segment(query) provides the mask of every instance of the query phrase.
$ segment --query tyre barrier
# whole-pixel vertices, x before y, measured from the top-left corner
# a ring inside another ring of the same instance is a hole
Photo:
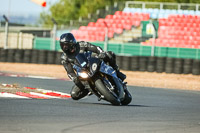
[[[0,62],[8,62],[25,63],[43,64],[61,64],[61,56],[62,52],[52,51],[45,50],[27,49],[4,49],[0,48]]]
[[[200,75],[200,60],[193,60],[192,70],[192,74],[195,75]]]
[[[47,64],[55,64],[56,51],[47,51]]]
[[[166,59],[165,57],[157,57],[156,70],[156,72],[161,73],[165,71],[165,67]]]
[[[130,63],[130,70],[134,71],[138,71],[139,69],[139,56],[132,56]]]
[[[169,57],[161,57],[133,56],[116,56],[116,63],[118,64],[119,68],[123,70],[136,71],[141,71],[156,72],[160,73],[164,72],[169,73],[183,74],[187,74],[200,75],[200,60],[194,59],[171,58]],[[27,49],[4,49],[0,48],[0,62],[11,62],[24,63],[45,64],[56,64],[60,65],[61,63],[61,58],[62,52],[44,50],[40,50],[32,49],[33,50]]]
[[[47,50],[39,50],[38,53],[38,63],[41,64],[47,64]]]
[[[38,63],[38,61],[39,55],[38,57],[39,53],[38,55],[39,51],[40,50],[36,50],[34,48],[30,54],[31,58],[30,59],[30,63],[36,63],[34,64]]]
[[[166,58],[165,68],[165,72],[168,73],[173,73],[174,71],[174,62],[175,58]]]
[[[16,51],[15,53],[16,50],[15,49],[8,49],[7,52],[7,62],[15,62],[14,58],[15,56]]]
[[[147,71],[147,67],[148,57],[143,56],[139,58],[139,71]]]
[[[148,72],[152,72],[156,71],[156,69],[157,57],[149,57],[147,66],[147,70]]]
[[[184,59],[183,62],[183,74],[187,74],[192,73],[192,61],[194,60],[190,59]]]
[[[124,68],[122,66],[123,63],[122,62],[123,56],[116,56],[116,63],[120,69]]]
[[[55,64],[61,65],[61,58],[62,52],[56,52],[55,59]]]
[[[7,60],[8,50],[6,49],[0,49],[0,61],[3,62],[7,62]]]
[[[117,63],[120,67],[121,65],[120,69],[125,70],[127,70],[127,68],[131,68],[128,70],[133,71],[143,71],[154,72],[163,73],[161,72],[180,74],[187,74],[200,75],[200,60],[192,59],[173,58],[169,57],[154,57],[136,56],[128,57],[131,59],[124,59],[124,57],[122,56],[117,56]],[[129,66],[128,64],[129,62]]]
[[[24,50],[24,55],[23,62],[26,63],[31,63],[32,51],[34,50],[26,49],[28,50]]]
[[[182,74],[183,72],[183,59],[179,58],[176,58],[174,64],[174,73],[177,74]]]
[[[129,56],[123,56],[121,57],[122,59],[121,58],[122,62],[120,63],[122,63],[121,67],[125,70],[130,70],[131,66],[130,61],[131,63],[131,57]]]
[[[23,63],[24,54],[24,50],[22,49],[16,49],[14,56],[14,58],[15,62],[19,63]]]

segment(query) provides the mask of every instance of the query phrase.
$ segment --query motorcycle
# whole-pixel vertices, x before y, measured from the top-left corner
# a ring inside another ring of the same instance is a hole
[[[127,105],[132,101],[132,97],[128,90],[125,82],[124,82],[119,78],[118,78],[116,73],[114,69],[103,61],[103,59],[100,59],[94,56],[92,56],[92,52],[83,52],[85,53],[80,53],[75,57],[77,62],[77,63],[73,65],[73,67],[76,72],[77,76],[86,88],[88,89],[91,94],[95,94],[100,102],[101,99],[105,100],[109,102],[113,105]]]

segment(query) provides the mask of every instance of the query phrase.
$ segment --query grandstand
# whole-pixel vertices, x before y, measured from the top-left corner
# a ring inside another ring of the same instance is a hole
[[[200,13],[199,8],[199,4],[183,3],[175,3],[163,2],[165,3],[159,2],[146,2],[132,1],[128,1],[127,3],[126,1],[126,6],[123,11],[126,12],[130,12],[134,13],[137,12],[148,13],[152,19],[165,18],[166,18],[170,15],[178,14],[183,15],[199,15]]]
[[[91,22],[87,25],[89,26],[82,26],[77,30],[73,30],[71,31],[75,36],[78,39],[76,40],[94,41],[104,41],[106,32],[106,28],[108,28],[108,37],[110,38],[114,37],[114,34],[122,34],[124,30],[131,30],[133,25],[134,26],[136,27],[140,26],[140,22],[142,21],[149,20],[149,14],[145,13],[128,13],[120,11],[116,11],[114,15],[108,15],[104,18],[99,18],[95,24],[95,22]]]
[[[131,2],[126,2],[126,6],[123,11],[117,11],[112,15],[108,15],[104,18],[100,18],[95,22],[91,22],[86,26],[81,26],[78,30],[74,30],[70,31],[76,36],[77,40],[92,41],[90,42],[99,41],[104,41],[106,36],[106,28],[108,28],[108,33],[107,35],[111,43],[112,42],[116,42],[120,43],[127,42],[136,42],[142,45],[146,45],[148,46],[152,45],[166,47],[194,48],[200,48],[200,13],[198,4],[187,4],[187,9],[185,8],[186,4],[182,3],[181,4],[171,3],[144,2],[140,2],[130,1]],[[158,21],[159,26],[157,30],[158,34],[154,45],[153,43],[153,39],[149,39],[149,37],[144,36],[141,31],[142,29],[142,22],[145,21],[150,21],[148,20]],[[168,6],[173,7],[177,9],[163,9]],[[149,3],[153,7],[157,6],[157,8],[147,8]],[[139,33],[140,35],[134,35]]]
[[[200,28],[200,16],[194,15],[169,15],[168,18],[160,18],[159,21],[158,37],[156,40],[155,44],[156,46],[173,47],[192,48],[200,48],[200,32],[199,34]],[[141,43],[144,45],[152,45],[153,41],[153,39],[150,39],[149,42],[147,42]]]

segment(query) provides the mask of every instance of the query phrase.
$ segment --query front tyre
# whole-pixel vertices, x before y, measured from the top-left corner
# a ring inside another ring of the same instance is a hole
[[[125,92],[125,96],[123,100],[124,101],[121,101],[122,106],[123,105],[127,105],[132,101],[132,97],[128,90],[126,89],[123,91]]]
[[[101,79],[99,79],[95,81],[95,85],[97,89],[100,93],[100,94],[104,96],[104,99],[111,103],[113,105],[120,105],[120,101],[119,98],[118,98],[112,94],[112,92],[107,88],[106,88]]]

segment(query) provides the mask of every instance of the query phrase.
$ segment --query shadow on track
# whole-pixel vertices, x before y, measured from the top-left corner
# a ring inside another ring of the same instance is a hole
[[[94,103],[84,102],[80,102],[80,104],[94,105],[98,105],[107,106],[115,106],[113,105],[109,103]],[[129,104],[131,105],[126,105],[116,106],[114,107],[151,107],[153,106],[141,105],[133,105]]]
[[[107,121],[103,121],[88,123],[82,124],[69,127],[66,128],[61,130],[61,133],[66,133],[70,131],[71,132],[74,130],[80,131],[82,127],[83,128],[86,127],[84,128],[89,129],[91,129],[88,127],[92,126],[95,127],[102,124],[103,122],[103,124],[108,123],[116,123],[116,121],[121,121],[119,120],[111,120]]]

